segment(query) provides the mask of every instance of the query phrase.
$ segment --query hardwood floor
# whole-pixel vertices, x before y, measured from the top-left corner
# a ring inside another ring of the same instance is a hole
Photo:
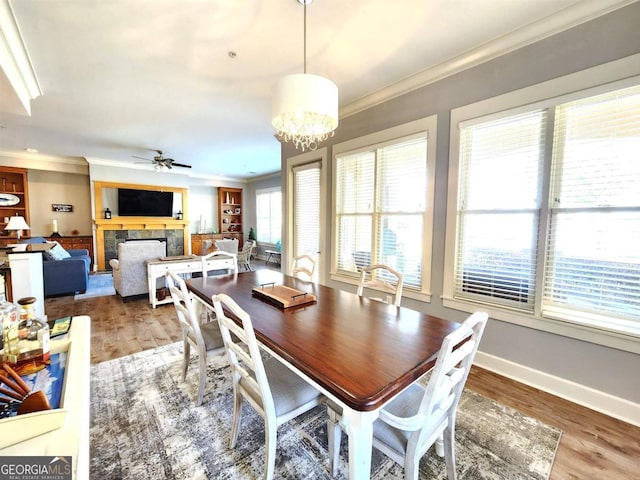
[[[640,478],[640,427],[636,427],[480,368],[473,367],[467,383],[468,388],[487,396],[562,430],[562,436],[550,478],[554,480],[565,479],[605,479],[628,480]],[[139,299],[123,303],[118,296],[100,297],[74,301],[72,296],[45,299],[45,309],[49,319],[70,315],[88,315],[92,318],[91,337],[91,362],[96,363],[181,340],[181,333],[174,317],[175,312],[171,303],[152,309],[146,298]]]

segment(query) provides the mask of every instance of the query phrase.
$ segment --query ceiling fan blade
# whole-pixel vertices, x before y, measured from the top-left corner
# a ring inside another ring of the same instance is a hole
[[[134,155],[131,156],[134,158],[136,158],[148,161],[152,161],[154,160],[150,159]]]
[[[192,168],[191,165],[184,164],[173,162],[172,165],[174,166],[186,168]]]

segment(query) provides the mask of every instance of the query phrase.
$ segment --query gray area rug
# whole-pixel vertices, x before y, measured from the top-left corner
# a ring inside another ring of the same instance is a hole
[[[225,356],[214,357],[208,365],[208,380],[203,405],[196,408],[197,363],[193,356],[185,384],[181,380],[181,342],[91,366],[90,475],[92,479],[232,479],[262,478],[264,462],[264,426],[261,418],[246,403],[237,448],[228,448],[232,412],[232,396],[229,367]],[[459,407],[456,436],[458,478],[462,480],[479,479],[544,479],[548,478],[561,434],[558,430],[471,391],[465,391]],[[321,406],[279,428],[275,478],[300,479],[329,479],[326,437],[326,409]],[[372,479],[403,478],[403,469],[374,449],[372,460]],[[420,478],[446,479],[444,461],[431,450],[421,460]],[[347,439],[343,434],[339,479],[348,478]]]
[[[116,292],[114,287],[112,273],[98,273],[96,274],[90,274],[88,282],[88,288],[84,294],[77,294],[74,296],[74,300],[104,296],[115,295]]]

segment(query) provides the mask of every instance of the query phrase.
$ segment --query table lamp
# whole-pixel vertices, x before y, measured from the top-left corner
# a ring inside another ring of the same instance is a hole
[[[30,229],[29,225],[25,221],[24,217],[15,215],[11,217],[8,223],[5,228],[7,230],[15,230],[17,233],[17,237],[19,241],[21,238],[21,234],[22,230],[28,230]]]

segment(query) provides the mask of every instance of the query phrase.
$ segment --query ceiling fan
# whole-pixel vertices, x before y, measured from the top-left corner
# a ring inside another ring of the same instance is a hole
[[[158,155],[154,156],[153,159],[149,159],[133,155],[133,157],[152,162],[156,171],[166,171],[174,167],[192,168],[191,165],[176,162],[173,158],[164,158],[162,150],[155,150]],[[141,161],[136,163],[142,163]]]

